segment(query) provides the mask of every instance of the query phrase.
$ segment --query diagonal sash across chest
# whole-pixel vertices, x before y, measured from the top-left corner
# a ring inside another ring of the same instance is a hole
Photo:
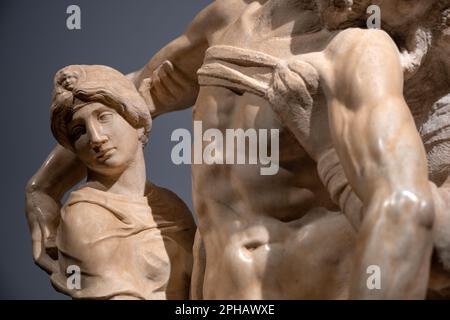
[[[245,92],[251,93],[266,99],[273,80],[275,72],[292,72],[300,76],[304,82],[305,88],[311,95],[316,92],[318,85],[318,78],[316,70],[308,63],[301,61],[287,61],[262,52],[230,46],[218,45],[209,48],[206,52],[204,63],[202,67],[198,70],[198,81],[201,86],[214,86],[227,88],[241,94]]]
[[[319,73],[313,65],[307,62],[299,56],[293,56],[287,59],[282,59],[257,51],[229,46],[213,46],[207,50],[203,66],[198,71],[198,79],[200,86],[224,87],[240,95],[248,93],[261,97],[270,103],[272,109],[281,121],[294,135],[308,153],[313,156],[318,146],[329,139],[326,133],[326,125],[320,126],[310,124],[321,122],[326,123],[327,112],[326,105],[323,101],[323,92],[320,88],[320,78]]]

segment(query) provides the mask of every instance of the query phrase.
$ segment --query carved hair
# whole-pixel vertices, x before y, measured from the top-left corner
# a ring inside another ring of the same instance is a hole
[[[429,14],[427,14],[425,20],[424,18],[424,23],[429,27],[434,30],[440,31],[449,27],[450,27],[450,0],[437,0],[430,10]]]
[[[348,27],[365,27],[365,23],[367,16],[366,10],[371,4],[371,0],[315,0],[319,11],[323,20],[324,25],[331,29],[344,29]],[[433,29],[439,28],[449,20],[448,16],[450,12],[450,0],[421,0],[424,1],[434,1],[434,3],[428,12],[424,12],[420,23],[425,25]],[[414,2],[409,5],[414,7]],[[400,2],[406,0],[395,0]]]
[[[366,10],[369,5],[370,5],[369,0],[315,0],[323,25],[330,30],[343,29],[350,27],[361,27],[365,26]]]
[[[98,65],[70,65],[58,71],[55,76],[54,81],[54,89],[51,107],[51,129],[54,136],[59,143],[65,147],[73,150],[73,143],[67,130],[67,126],[76,111],[90,103],[96,102],[101,103],[116,110],[127,122],[135,128],[144,128],[144,136],[140,139],[144,145],[147,142],[149,133],[151,129],[152,121],[147,105],[131,81],[127,79],[124,75],[116,70],[106,66]]]

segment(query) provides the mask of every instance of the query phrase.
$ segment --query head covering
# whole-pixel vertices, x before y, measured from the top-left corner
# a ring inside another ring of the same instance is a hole
[[[70,149],[74,149],[68,135],[67,125],[71,120],[73,115],[76,111],[90,103],[97,102],[105,105],[116,110],[127,122],[135,128],[145,128],[145,138],[151,130],[152,120],[150,115],[149,108],[143,98],[138,92],[134,84],[118,71],[110,67],[99,65],[70,65],[58,71],[55,76],[54,81],[54,89],[51,106],[51,129],[54,136],[61,145]]]

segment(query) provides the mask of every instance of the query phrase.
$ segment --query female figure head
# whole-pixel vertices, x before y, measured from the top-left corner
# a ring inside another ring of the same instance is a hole
[[[109,67],[97,65],[71,65],[56,72],[54,83],[55,87],[51,107],[51,127],[53,134],[60,144],[74,152],[89,170],[104,175],[119,175],[135,161],[136,157],[141,154],[151,128],[151,119],[148,107],[132,83],[123,74]]]

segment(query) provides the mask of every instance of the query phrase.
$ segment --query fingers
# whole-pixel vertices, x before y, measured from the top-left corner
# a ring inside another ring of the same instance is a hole
[[[36,223],[32,228],[32,249],[33,259],[37,265],[45,271],[50,274],[56,270],[57,264],[57,260],[52,259],[46,252],[44,249],[45,248],[44,241],[40,227]]]
[[[35,258],[35,263],[45,271],[50,274],[51,274],[57,270],[58,265],[57,261],[52,259],[51,257],[46,254],[41,254],[36,260]]]
[[[142,81],[139,87],[138,91],[140,94],[144,99],[149,109],[150,113],[152,116],[155,111],[155,106],[150,92],[152,84],[152,80],[151,78],[147,78],[143,80]]]
[[[57,265],[57,257],[58,259],[55,237],[56,239],[56,227],[41,226],[37,220],[36,215],[29,215],[29,222],[32,241],[32,253],[33,259],[37,265],[44,269],[48,273],[52,273]]]
[[[51,257],[53,259],[57,260],[58,256],[56,244],[56,227],[52,227],[51,229],[45,226],[45,230],[43,240],[42,239],[45,250],[45,253]]]
[[[150,78],[145,78],[141,83],[138,90],[139,92],[142,96],[146,96],[149,95],[150,90],[152,83],[152,79]]]
[[[170,81],[169,75],[174,72],[173,65],[168,61],[164,61],[159,67],[155,69],[152,75],[152,81],[150,89],[153,97],[158,99],[160,101],[172,101],[176,99],[176,88],[174,88],[174,83]]]
[[[42,243],[43,239],[41,230],[38,224],[34,223],[31,227],[32,245],[32,253],[34,261],[38,260],[42,252],[43,245]]]
[[[142,72],[142,69],[135,71],[130,73],[126,75],[125,75],[129,80],[133,82],[136,87],[139,83],[138,84],[138,80]]]

